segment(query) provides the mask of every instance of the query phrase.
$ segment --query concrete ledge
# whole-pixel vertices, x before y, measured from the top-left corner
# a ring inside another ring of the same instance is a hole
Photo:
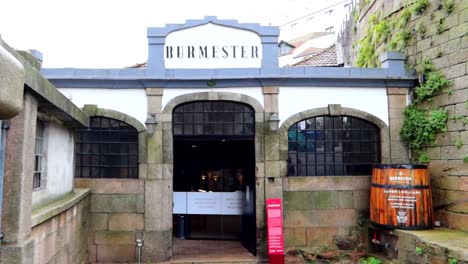
[[[468,261],[468,232],[444,228],[436,228],[431,230],[420,230],[416,231],[408,230],[394,230],[395,234],[399,237],[400,243],[403,237],[412,237],[417,240],[431,245],[436,245],[446,249],[447,255],[460,261]],[[414,250],[412,247],[408,250]]]
[[[61,199],[57,201],[48,204],[44,206],[37,209],[33,210],[32,215],[32,227],[36,226],[57,215],[65,211],[73,206],[78,203],[87,196],[89,195],[91,189],[74,189],[74,191]]]
[[[42,108],[59,119],[74,126],[88,126],[89,118],[85,113],[60,92],[57,89],[51,82],[43,76],[37,68],[39,65],[32,65],[30,62],[35,59],[31,56],[26,56],[26,58],[9,46],[4,42],[0,40],[0,45],[23,65],[24,69],[25,78],[24,82],[26,87],[30,89],[42,99],[40,102]]]

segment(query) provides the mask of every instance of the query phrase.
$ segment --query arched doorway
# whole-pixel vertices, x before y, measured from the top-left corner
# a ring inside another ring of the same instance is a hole
[[[238,102],[219,100],[221,101],[189,101],[174,107],[172,114],[172,120],[174,155],[174,230],[176,236],[191,239],[240,240],[251,253],[256,254],[255,186],[255,111],[251,106]]]

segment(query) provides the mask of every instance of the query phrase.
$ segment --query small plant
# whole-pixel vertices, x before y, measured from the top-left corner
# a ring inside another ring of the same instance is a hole
[[[374,31],[376,35],[376,41],[381,42],[386,42],[391,32],[390,25],[387,19],[384,19],[382,20],[374,26]]]
[[[354,22],[358,22],[359,21],[359,17],[360,15],[358,10],[356,9],[355,8],[352,12],[352,17],[353,15]]]
[[[458,136],[454,141],[454,145],[458,148],[456,149],[461,149],[463,145],[463,142],[460,136]]]
[[[454,7],[454,1],[452,0],[442,0],[441,4],[441,8],[448,14],[449,14],[453,11]]]
[[[462,159],[464,163],[468,163],[468,156],[464,156]]]
[[[406,27],[411,18],[411,11],[407,8],[405,8],[401,13],[401,15],[399,21],[396,26],[397,26],[397,29],[402,29]]]
[[[448,118],[448,114],[446,110],[436,109],[427,110],[413,105],[411,105],[405,108],[404,114],[405,118],[403,124],[400,134],[402,138],[409,146],[415,150],[419,150],[427,145],[431,145],[435,140],[437,133],[444,132],[446,131],[446,123]]]
[[[440,35],[441,34],[442,34],[444,30],[445,32],[444,20],[442,17],[441,20],[440,18],[436,25],[436,33]]]
[[[418,163],[421,164],[428,164],[430,161],[429,157],[427,152],[420,152],[419,154]]]
[[[449,264],[457,264],[458,262],[458,260],[454,258],[449,258],[448,263]]]
[[[424,253],[422,248],[418,247],[417,248],[416,246],[415,251],[418,255],[422,255]]]
[[[413,9],[412,9],[414,13],[418,14],[422,14],[426,8],[428,4],[428,0],[416,0],[413,5]]]
[[[426,29],[423,23],[419,23],[418,27],[417,28],[417,32],[418,32],[421,39],[423,39],[425,37]]]
[[[359,258],[359,263],[362,264],[381,264],[382,262],[381,260],[374,257],[368,256],[370,257],[364,257],[360,259]]]
[[[407,46],[407,44],[411,37],[411,33],[406,31],[401,31],[396,34],[396,35],[389,43],[388,45],[389,49],[394,50],[400,51]]]
[[[418,87],[416,88],[415,92],[417,96],[415,102],[418,103],[422,101],[426,100],[432,97],[438,92],[440,91],[447,86],[451,84],[451,81],[445,78],[445,76],[441,73],[437,71],[433,72],[430,72],[426,74],[426,76],[427,80]]]
[[[438,48],[437,50],[436,57],[439,58],[443,56],[443,52],[441,48]]]

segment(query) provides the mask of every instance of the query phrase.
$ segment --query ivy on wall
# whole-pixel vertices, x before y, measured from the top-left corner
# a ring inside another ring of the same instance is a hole
[[[423,150],[434,143],[438,133],[444,133],[447,129],[448,114],[445,109],[431,105],[432,98],[437,95],[445,92],[450,94],[451,90],[447,88],[451,83],[440,71],[436,70],[430,59],[423,59],[417,68],[418,72],[423,78],[419,85],[412,92],[412,102],[404,109],[404,122],[400,134],[403,141],[408,144],[415,156],[412,162],[419,163],[429,163],[428,153]],[[429,4],[429,0],[416,0],[409,4],[404,4],[400,10],[391,16],[385,17],[379,12],[370,15],[367,23],[368,27],[364,38],[358,42],[359,46],[357,61],[357,66],[362,67],[378,67],[380,63],[377,55],[388,50],[402,51],[407,47],[412,38],[424,39],[426,33],[426,29],[421,21],[415,28],[410,28],[409,23],[412,16],[420,16],[425,12]],[[454,8],[454,4],[453,0],[442,0],[439,4],[439,9],[445,11],[446,15],[450,14]],[[441,34],[445,30],[443,17],[434,23],[437,34]],[[442,56],[442,50],[439,57]]]

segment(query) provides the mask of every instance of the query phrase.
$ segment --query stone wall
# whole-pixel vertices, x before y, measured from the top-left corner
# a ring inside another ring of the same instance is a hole
[[[424,58],[429,58],[437,69],[444,73],[447,78],[452,81],[451,93],[444,92],[436,95],[428,105],[442,107],[448,111],[449,119],[447,126],[447,132],[439,134],[434,144],[426,149],[430,159],[430,167],[434,197],[434,205],[438,206],[436,212],[436,220],[441,221],[442,226],[464,230],[468,230],[468,133],[468,102],[468,1],[458,0],[453,0],[454,6],[453,11],[449,14],[442,8],[438,7],[441,1],[429,0],[426,8],[420,15],[412,14],[406,29],[412,33],[407,46],[403,47],[402,51],[406,53],[408,66],[417,68]],[[406,2],[399,0],[374,0],[366,4],[363,0],[357,16],[349,22],[350,27],[355,29],[342,33],[342,43],[347,43],[343,50],[349,51],[344,55],[349,65],[355,65],[359,48],[359,40],[365,38],[371,15],[377,12],[381,12],[380,18],[386,18],[393,19],[403,12],[402,5]],[[379,54],[385,50],[387,43],[377,48]],[[413,1],[408,1],[411,10]],[[425,32],[421,34],[422,27]]]
[[[134,179],[75,179],[75,186],[78,188],[91,188],[90,203],[90,227],[88,243],[88,250],[89,252],[88,263],[105,262],[130,262],[135,261],[135,240],[142,236],[144,228],[144,180]]]
[[[320,247],[324,246],[335,247],[335,238],[346,237],[350,238],[355,242],[354,247],[356,247],[358,243],[357,239],[351,238],[353,234],[353,230],[358,224],[359,215],[361,210],[368,210],[369,204],[370,176],[336,176],[334,177],[290,177],[284,178],[284,219],[285,247]]]
[[[34,264],[58,263],[77,264],[82,264],[87,263],[88,220],[89,200],[89,190],[82,190],[76,190],[71,194],[64,197],[60,200],[33,211],[32,220],[33,224],[31,236],[34,242],[33,251],[34,249]]]

